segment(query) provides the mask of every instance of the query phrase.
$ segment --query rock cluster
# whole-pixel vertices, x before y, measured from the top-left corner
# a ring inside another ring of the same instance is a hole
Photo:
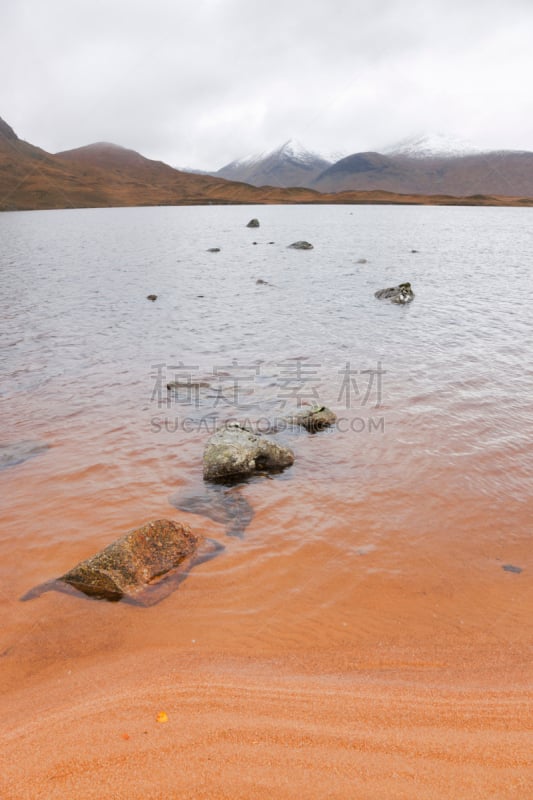
[[[136,600],[148,590],[162,583],[165,576],[184,575],[192,565],[215,554],[222,546],[192,532],[188,525],[163,519],[150,522],[128,533],[91,557],[81,562],[59,578],[30,591],[24,599],[29,599],[56,585],[71,586],[88,595],[109,600],[125,598]],[[292,450],[236,422],[227,422],[207,440],[203,456],[203,477],[208,484],[205,496],[171,499],[178,508],[194,513],[200,513],[227,524],[228,535],[241,535],[253,515],[253,508],[239,493],[227,488],[227,484],[242,480],[255,473],[280,472],[294,463],[295,457]],[[282,420],[284,428],[288,425],[301,426],[312,434],[336,424],[335,412],[324,406],[316,405],[297,409]],[[21,442],[14,446],[0,446],[0,467],[12,465],[31,457],[47,446],[33,442]],[[397,304],[410,303],[415,297],[409,282],[375,292],[375,297]],[[182,387],[190,389],[209,388],[211,380],[200,377],[175,380],[167,383],[167,391],[176,391]],[[314,245],[302,240],[291,243],[290,249],[311,250]],[[259,228],[259,221],[253,218],[246,227]],[[505,564],[504,570],[519,571],[518,567]],[[268,281],[258,278],[256,285],[268,285]],[[150,294],[146,298],[154,303],[158,295]],[[219,252],[221,248],[213,247],[208,252]],[[366,259],[360,258],[357,263],[366,264]]]

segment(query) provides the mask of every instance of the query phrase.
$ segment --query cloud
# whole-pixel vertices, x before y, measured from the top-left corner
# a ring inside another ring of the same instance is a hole
[[[528,0],[468,2],[431,0],[334,0],[305,3],[300,0],[272,0],[267,5],[234,0],[197,0],[193,3],[153,0],[149,3],[120,0],[67,2],[63,0],[3,0],[0,15],[0,68],[5,76],[0,114],[23,137],[53,152],[99,140],[114,141],[173,164],[215,168],[249,152],[271,149],[293,135],[318,150],[354,152],[360,149],[375,149],[416,132],[437,130],[469,138],[481,146],[533,148],[533,111],[527,79],[532,70],[530,37],[533,9]]]

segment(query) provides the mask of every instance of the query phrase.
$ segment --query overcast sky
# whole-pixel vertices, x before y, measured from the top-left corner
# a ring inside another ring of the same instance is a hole
[[[24,139],[53,152],[103,140],[118,143],[176,166],[217,169],[234,158],[275,147],[291,137],[318,151],[350,153],[379,148],[416,133],[439,132],[467,139],[481,147],[533,149],[533,0],[259,0],[0,0],[0,115]]]

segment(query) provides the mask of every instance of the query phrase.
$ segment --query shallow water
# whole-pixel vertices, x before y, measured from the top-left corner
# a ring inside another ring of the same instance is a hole
[[[317,206],[154,208],[7,213],[0,215],[3,310],[1,332],[1,389],[2,445],[29,440],[49,446],[35,457],[1,472],[4,523],[0,533],[0,573],[6,626],[1,649],[37,670],[90,639],[90,653],[134,647],[142,633],[136,627],[136,609],[110,610],[85,599],[51,595],[22,605],[17,599],[31,587],[60,574],[128,530],[155,518],[179,518],[227,545],[223,556],[196,568],[175,594],[148,611],[155,641],[189,642],[198,629],[213,650],[278,654],[335,644],[340,653],[362,645],[385,647],[404,640],[434,645],[452,635],[466,651],[474,638],[506,644],[520,639],[531,610],[531,337],[533,217],[530,209]],[[215,421],[235,417],[267,425],[301,401],[326,403],[338,413],[338,427],[326,433],[285,430],[277,436],[296,451],[296,464],[279,476],[254,478],[239,489],[247,515],[243,538],[228,537],[227,515],[202,485],[202,449]],[[410,280],[416,300],[404,308],[374,299],[375,289]],[[63,631],[55,645],[32,639],[35,625],[56,628],[61,617]],[[167,394],[166,381],[188,376],[211,384]],[[286,248],[297,239],[311,240],[315,249],[303,252]],[[252,215],[261,218],[260,230],[245,228]],[[113,639],[118,617],[128,635]],[[509,564],[523,568],[520,574],[502,569]]]

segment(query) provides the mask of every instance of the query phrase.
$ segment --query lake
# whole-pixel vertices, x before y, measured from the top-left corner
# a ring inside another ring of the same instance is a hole
[[[201,647],[203,659],[237,658],[247,678],[265,660],[344,680],[355,670],[412,670],[423,665],[447,669],[448,686],[462,687],[464,664],[499,672],[502,681],[527,667],[526,648],[532,608],[531,557],[533,404],[531,358],[533,215],[532,209],[380,206],[205,207],[29,211],[0,215],[3,312],[0,331],[2,444],[36,442],[35,455],[0,472],[3,498],[0,561],[5,687],[10,691],[60,675],[66,662],[75,671],[111,658],[138,658],[146,647],[189,654]],[[52,592],[24,604],[19,599],[28,589],[60,574],[132,528],[163,517],[182,520],[226,546],[221,556],[196,567],[175,593],[149,610]],[[336,427],[314,435],[288,428],[275,435],[295,451],[295,465],[279,475],[256,477],[230,490],[211,491],[202,481],[202,451],[217,423],[234,417],[268,427],[301,402],[329,405],[339,417]],[[239,536],[229,536],[224,517],[229,491],[243,499],[249,512]],[[407,307],[376,300],[375,290],[410,280],[416,297]],[[208,382],[167,392],[167,381]],[[310,251],[290,250],[289,243],[303,239],[314,243]],[[260,218],[259,230],[245,227],[251,216]]]

